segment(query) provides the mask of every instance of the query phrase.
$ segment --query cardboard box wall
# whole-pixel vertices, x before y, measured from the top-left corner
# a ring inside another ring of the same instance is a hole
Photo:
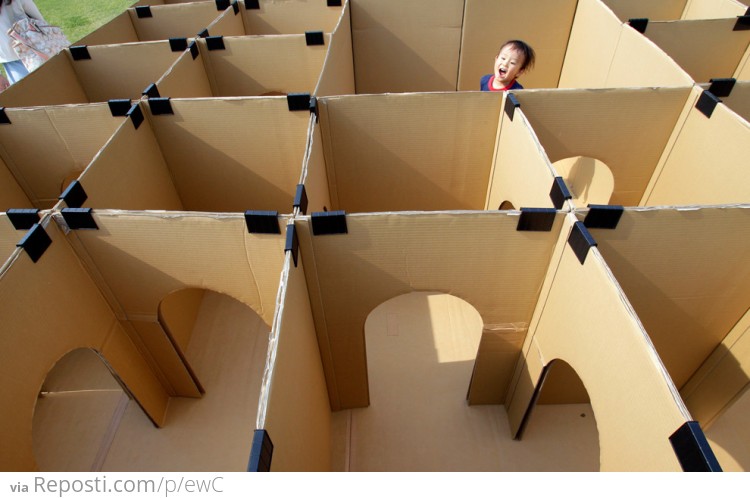
[[[315,92],[315,96],[347,95],[356,93],[354,75],[354,62],[350,13],[351,5],[347,0],[343,6],[338,22],[333,30],[323,68]]]
[[[682,19],[713,19],[728,18],[743,15],[748,7],[735,0],[660,0],[656,1],[646,0],[601,0],[608,7],[624,22],[630,19],[648,19],[652,21],[668,21]]]
[[[725,95],[720,98],[723,103],[733,111],[747,121],[750,121],[750,81],[736,81],[729,95]]]
[[[706,19],[734,17],[743,15],[747,9],[747,4],[736,0],[688,0],[682,18],[685,19]]]

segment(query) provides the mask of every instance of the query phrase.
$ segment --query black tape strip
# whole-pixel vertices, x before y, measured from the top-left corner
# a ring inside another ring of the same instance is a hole
[[[514,94],[510,92],[506,92],[506,98],[504,108],[505,113],[506,113],[511,121],[513,120],[515,109],[520,107],[520,103]]]
[[[246,222],[248,233],[261,234],[281,234],[278,220],[278,211],[269,211],[247,210],[244,215]]]
[[[263,429],[257,429],[254,431],[248,468],[248,472],[270,472],[273,451],[273,444],[267,431]]]
[[[234,0],[236,1],[232,2],[232,7],[235,15],[239,14],[240,9],[239,8],[238,0]]]
[[[289,111],[305,111],[309,110],[310,106],[311,95],[308,93],[290,93],[287,95],[288,107]]]
[[[298,264],[298,255],[299,245],[295,226],[295,224],[287,225],[285,245],[285,252],[291,252],[293,261],[296,268]]]
[[[40,224],[35,224],[16,245],[16,246],[24,249],[34,263],[36,263],[52,243],[51,239]]]
[[[312,229],[313,235],[343,234],[348,233],[345,211],[328,211],[324,212],[314,212],[311,216]]]
[[[342,0],[327,0],[327,6],[330,7],[338,7],[342,6]]]
[[[717,97],[725,97],[730,96],[732,90],[736,82],[736,78],[714,78],[709,80],[711,84],[708,89],[710,93]]]
[[[86,193],[80,182],[77,180],[73,180],[65,190],[59,197],[59,199],[65,201],[66,205],[71,208],[80,208],[88,198]]]
[[[305,33],[306,45],[309,46],[324,45],[324,36],[323,31],[306,31]]]
[[[82,229],[93,229],[98,230],[98,227],[93,218],[93,213],[92,208],[62,208],[61,213],[68,227],[73,230]]]
[[[0,124],[11,124],[11,122],[5,110],[5,107],[0,107]]]
[[[624,207],[619,205],[589,205],[589,210],[583,222],[587,228],[610,229],[615,229],[617,226],[624,211]]]
[[[646,31],[649,20],[648,18],[633,18],[628,20],[628,24],[637,31],[643,34]]]
[[[742,31],[750,29],[750,16],[746,11],[746,14],[742,16],[738,16],[734,28],[733,26],[733,31]],[[748,10],[750,11],[750,7]]]
[[[150,98],[156,98],[160,97],[160,95],[157,87],[155,83],[151,83],[143,90],[142,95],[147,97]]]
[[[14,209],[12,208],[7,210],[6,214],[9,220],[16,230],[27,230],[33,227],[33,225],[39,223],[40,219],[39,213],[39,209]]]
[[[187,38],[169,38],[169,42],[170,46],[172,52],[180,52],[186,50],[188,46]]]
[[[310,100],[309,105],[310,113],[315,115],[316,119],[317,123],[319,119],[319,115],[318,102],[317,97],[311,97]]]
[[[132,105],[131,99],[109,99],[108,103],[111,113],[113,117],[122,116],[126,116]]]
[[[570,235],[568,239],[568,243],[571,247],[578,258],[581,264],[584,264],[587,255],[590,248],[597,245],[596,242],[582,222],[576,222],[573,227]]]
[[[245,9],[248,10],[255,10],[260,9],[259,0],[245,0]]]
[[[218,50],[225,50],[225,45],[223,40],[223,36],[210,36],[205,39],[207,48],[209,51]]]
[[[137,6],[136,8],[135,6],[135,11],[138,18],[149,18],[153,17],[151,10],[149,6]]]
[[[670,442],[684,472],[721,472],[722,469],[711,448],[698,422],[694,421],[687,421],[669,437]]]
[[[306,214],[308,206],[308,198],[306,192],[305,186],[302,184],[298,184],[296,190],[293,206],[295,208],[299,208],[301,214]]]
[[[135,103],[130,109],[127,114],[128,117],[130,117],[136,130],[139,128],[144,119],[143,113],[139,105],[140,104]]]
[[[218,11],[223,11],[227,9],[230,5],[230,0],[215,0],[216,7]]]
[[[199,55],[199,49],[196,42],[192,41],[189,47],[192,58],[194,61]]]
[[[517,231],[551,231],[553,226],[557,211],[553,208],[525,208],[521,207],[521,214],[517,226]]]
[[[207,28],[197,34],[197,36],[201,38],[205,38],[209,36],[209,33]]]
[[[565,201],[571,199],[572,196],[567,187],[562,177],[555,177],[550,193],[550,197],[556,209],[562,209]]]
[[[149,99],[148,101],[152,115],[163,115],[174,114],[170,101],[170,97],[162,97],[158,98]]]
[[[82,60],[90,60],[91,57],[86,45],[80,45],[78,46],[70,46],[69,49],[72,57],[75,61]]]
[[[715,108],[721,101],[720,99],[707,90],[702,93],[697,102],[695,107],[702,113],[709,118],[710,118]]]

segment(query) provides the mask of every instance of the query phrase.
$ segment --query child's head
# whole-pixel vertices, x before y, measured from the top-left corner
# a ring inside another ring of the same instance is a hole
[[[526,43],[520,40],[511,40],[504,43],[495,59],[494,70],[495,79],[504,85],[512,83],[515,79],[533,66],[535,59],[535,54],[533,49]]]

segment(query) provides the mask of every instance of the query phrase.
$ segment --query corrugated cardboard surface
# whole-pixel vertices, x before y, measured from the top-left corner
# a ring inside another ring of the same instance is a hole
[[[649,22],[645,35],[662,49],[673,59],[697,82],[707,82],[713,78],[728,78],[733,76],[750,42],[750,32],[745,30],[734,30],[737,19],[733,17],[728,19],[698,20],[689,20],[666,22]]]
[[[166,40],[173,37],[193,37],[221,15],[222,11],[217,10],[215,2],[208,2],[204,1],[177,5],[155,5],[150,8],[152,17],[138,18],[134,8],[128,9],[133,25],[140,41]]]
[[[126,10],[108,22],[82,38],[77,42],[72,41],[74,45],[98,45],[109,44],[130,43],[139,41],[130,13]]]
[[[747,471],[750,467],[750,450],[747,418],[747,414],[750,409],[750,396],[746,389],[719,420],[706,431],[706,437],[715,453],[718,460],[725,472],[732,471]]]
[[[311,236],[308,217],[295,220],[300,240],[300,251],[306,264],[308,284],[321,352],[328,374],[327,379],[332,409],[368,406],[366,361],[363,328],[367,315],[380,303],[395,296],[414,291],[439,291],[459,297],[476,307],[489,330],[503,324],[529,322],[557,235],[553,226],[553,232],[516,232],[518,215],[490,213],[417,213],[411,214],[347,215],[348,235]],[[518,354],[506,356],[512,366]],[[502,391],[504,384],[496,387]]]
[[[159,322],[167,329],[177,345],[184,350],[188,346],[199,308],[200,303],[205,295],[205,289],[187,289],[175,292],[165,297],[160,304],[159,309]]]
[[[76,75],[68,49],[65,49],[48,60],[39,68],[23,78],[23,83],[12,85],[7,89],[0,93],[0,106],[7,107],[38,106],[80,103],[90,102]]]
[[[350,4],[346,1],[338,24],[330,39],[330,43],[318,84],[315,91],[316,96],[341,95],[355,94],[354,67],[350,11]]]
[[[737,81],[734,86],[729,96],[721,97],[722,102],[732,110],[738,114],[747,121],[750,121],[750,81]]]
[[[530,71],[519,77],[519,82],[526,88],[553,88],[557,87],[577,4],[577,0],[549,0],[530,2],[521,2],[510,0],[466,0],[464,12],[458,90],[479,90],[481,76],[493,72],[494,60],[504,42],[511,39],[522,39],[535,49],[537,63]]]
[[[415,0],[408,2],[392,0],[358,0],[351,5],[352,31],[356,88],[357,93],[409,92],[416,91],[448,91],[457,89],[458,68],[464,0],[454,0],[436,2],[432,0]]]
[[[355,212],[459,209],[484,209],[502,99],[489,93],[468,93],[408,94],[322,98],[318,101],[332,208]]]
[[[332,206],[328,185],[329,185],[326,169],[320,126],[316,123],[312,125],[312,131],[310,140],[309,151],[305,164],[304,177],[304,182],[306,193],[308,200],[308,209],[306,214],[327,210]]]
[[[290,112],[285,97],[269,97],[261,99],[233,99],[171,100],[173,115],[153,115],[146,109],[163,154],[185,208],[189,210],[217,212],[243,212],[248,209],[277,211],[281,213],[291,213],[296,186],[300,181],[307,143],[307,133],[310,116],[308,111]]]
[[[599,160],[588,157],[578,156],[557,161],[553,164],[553,168],[563,179],[572,197],[571,202],[578,207],[585,207],[591,204],[609,204],[614,188],[614,178],[608,166]]]
[[[272,471],[331,471],[331,414],[325,379],[305,278],[302,259],[295,268],[289,255],[288,272],[282,293],[278,322],[278,343],[268,395],[268,408],[264,426],[274,444]]]
[[[242,36],[246,35],[245,28],[242,17],[239,13],[235,13],[233,7],[228,7],[224,12],[219,14],[217,18],[209,24],[208,24],[206,28],[210,36]]]
[[[12,208],[33,208],[34,206],[11,172],[6,166],[4,161],[0,160],[0,210],[5,211]]]
[[[645,89],[629,89],[548,91],[536,90],[519,92],[517,96],[524,114],[552,162],[571,157],[582,156],[597,159],[606,164],[614,176],[615,186],[611,204],[638,205],[671,135],[690,92],[690,88],[666,89]]]
[[[19,231],[15,229],[4,212],[0,213],[0,260],[3,264],[13,254],[16,249],[16,244],[21,241],[25,234],[23,230]]]
[[[635,18],[646,18],[650,21],[677,20],[681,18],[686,5],[691,0],[602,0],[602,2],[614,12],[622,22],[626,22],[630,19]],[[717,0],[709,0],[714,2]]]
[[[744,14],[748,7],[744,3],[734,0],[688,0],[686,9],[683,15],[683,19],[702,19],[725,18],[740,16]]]
[[[591,230],[601,252],[639,316],[676,385],[680,388],[719,344],[747,310],[750,299],[749,258],[750,236],[750,208],[698,208],[649,210],[625,210],[616,230]]]
[[[156,83],[159,92],[162,97],[177,98],[194,98],[212,96],[213,93],[205,67],[203,57],[199,56],[194,59],[189,49],[182,53],[171,67],[165,71]]]
[[[333,31],[342,13],[342,7],[328,7],[325,1],[317,2],[312,2],[305,0],[260,0],[260,9],[246,10],[244,2],[240,2],[241,12],[243,16],[247,34],[256,35],[299,34],[309,31],[322,31],[329,33]]]

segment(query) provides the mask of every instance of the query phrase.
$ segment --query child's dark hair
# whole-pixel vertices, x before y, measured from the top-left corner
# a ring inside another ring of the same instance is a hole
[[[502,51],[503,48],[507,46],[511,46],[515,49],[523,53],[524,57],[524,62],[519,70],[523,71],[532,68],[534,64],[535,60],[535,53],[532,47],[525,42],[521,40],[509,40],[502,45],[500,49]]]

